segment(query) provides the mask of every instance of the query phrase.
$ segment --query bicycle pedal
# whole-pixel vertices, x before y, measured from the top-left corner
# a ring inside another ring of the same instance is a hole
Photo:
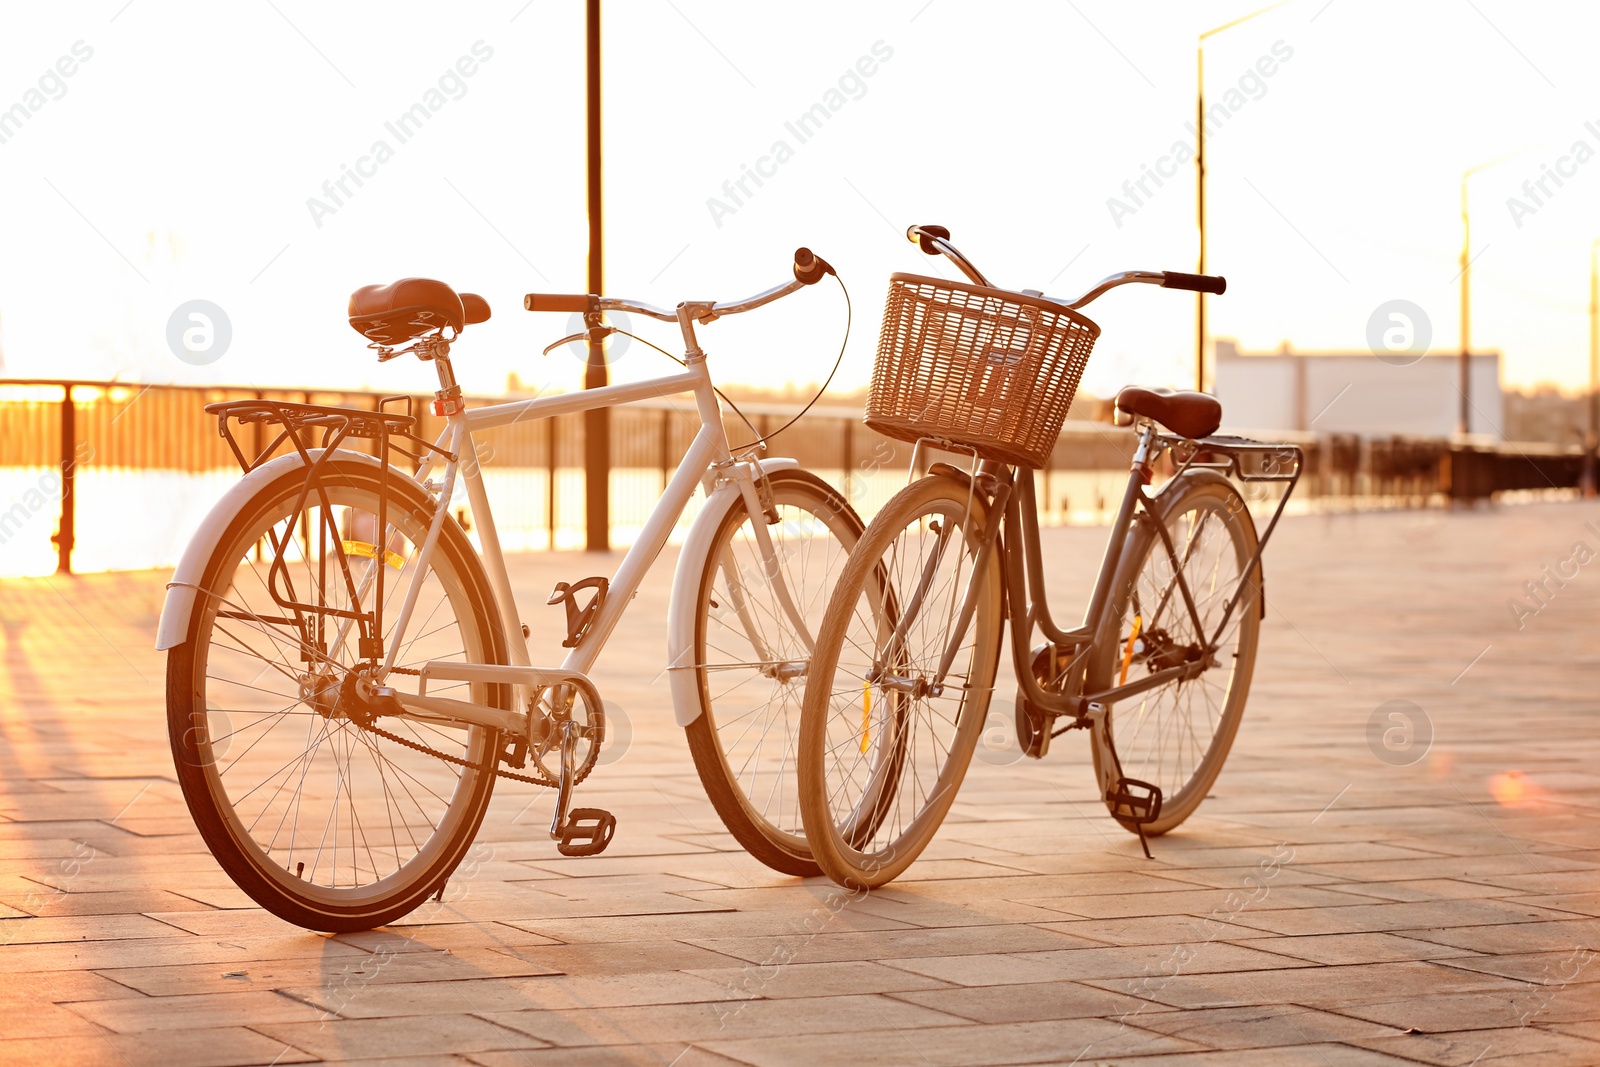
[[[614,835],[616,824],[615,816],[606,810],[595,808],[577,808],[571,810],[561,828],[557,846],[559,852],[564,855],[578,857],[598,855],[609,845]]]
[[[1121,777],[1113,788],[1107,791],[1106,800],[1114,817],[1133,824],[1147,858],[1152,858],[1143,826],[1159,818],[1162,802],[1162,791],[1158,786],[1143,781]]]

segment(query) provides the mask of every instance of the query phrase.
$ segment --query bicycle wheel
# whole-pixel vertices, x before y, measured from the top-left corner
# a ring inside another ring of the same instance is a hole
[[[1223,609],[1238,588],[1257,545],[1256,530],[1243,499],[1226,479],[1187,475],[1164,489],[1158,511],[1173,543],[1170,551],[1151,522],[1138,523],[1129,533],[1086,681],[1092,693],[1197,658],[1222,621]],[[1223,766],[1238,728],[1252,676],[1260,624],[1260,569],[1257,563],[1214,651],[1211,667],[1189,681],[1175,680],[1114,704],[1095,731],[1093,748],[1096,772],[1104,790],[1117,778],[1103,751],[1112,743],[1123,775],[1160,786],[1163,797],[1158,819],[1143,826],[1145,835],[1163,834],[1185,821],[1203,801]],[[1182,573],[1196,612],[1191,615],[1176,579]],[[1127,829],[1136,832],[1134,823],[1117,819]]]
[[[820,867],[836,882],[855,889],[880,886],[902,873],[929,843],[953,801],[984,725],[999,654],[1003,613],[998,544],[981,571],[976,568],[977,543],[990,518],[983,499],[963,479],[939,476],[919,480],[895,496],[869,525],[843,571],[824,618],[805,691],[798,762],[801,809],[808,842]],[[954,624],[970,585],[976,604],[970,623],[957,635]],[[949,671],[938,685],[938,666],[952,642],[956,649]]]
[[[369,717],[353,694],[358,631],[339,616],[302,611],[305,624],[282,601],[364,611],[373,607],[376,567],[388,568],[383,588],[386,650],[434,508],[421,489],[398,473],[389,476],[388,537],[377,534],[378,472],[374,464],[339,458],[318,475],[327,509],[315,489],[302,504],[303,469],[291,469],[255,494],[231,523],[207,564],[185,642],[169,651],[168,722],[178,779],[197,828],[222,867],[253,900],[281,918],[309,929],[340,932],[368,929],[404,915],[442,885],[473,841],[494,785],[500,742],[498,731],[397,716]],[[432,658],[503,664],[506,647],[489,585],[460,527],[447,518],[395,663],[413,674],[392,673],[384,683],[415,694],[417,668]],[[509,708],[509,686],[437,682],[427,693]],[[334,539],[341,541],[351,581],[339,565]],[[457,758],[458,764],[410,746],[421,746]]]
[[[753,521],[742,499],[735,502],[718,526],[700,575],[696,617],[695,660],[701,713],[685,730],[698,775],[724,825],[747,851],[775,870],[802,877],[820,874],[806,842],[799,807],[794,756],[802,696],[810,653],[781,599],[786,593],[814,642],[833,586],[864,526],[850,504],[818,476],[799,470],[777,470],[768,476],[777,523],[763,522],[774,546],[781,584],[770,576],[754,534]]]

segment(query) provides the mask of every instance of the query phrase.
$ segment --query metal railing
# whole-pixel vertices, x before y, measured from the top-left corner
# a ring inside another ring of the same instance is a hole
[[[265,398],[374,409],[384,394],[376,392],[169,386],[0,379],[0,476],[0,547],[0,569],[18,544],[40,546],[51,513],[57,572],[70,573],[79,543],[83,484],[114,473],[206,483],[212,498],[238,468],[212,418],[201,411],[205,404],[223,400]],[[1297,494],[1304,507],[1342,503],[1400,506],[1483,499],[1508,490],[1572,489],[1578,486],[1585,457],[1577,450],[1534,444],[1467,445],[1436,439],[1277,434],[1304,447],[1308,465]],[[496,430],[486,437],[480,459],[489,475],[504,477],[514,505],[496,523],[524,530],[521,547],[577,547],[584,509],[583,467],[585,422],[581,416],[562,416]],[[838,484],[863,514],[871,515],[904,481],[913,448],[867,429],[855,409],[818,406],[770,442],[770,454],[790,456]],[[610,419],[611,501],[619,543],[648,514],[697,427],[691,403],[667,399],[615,408]],[[1068,422],[1044,470],[1039,498],[1045,522],[1106,521],[1104,500],[1117,494],[1134,444],[1132,433],[1099,423]],[[784,425],[799,407],[741,403],[754,431],[730,411],[727,422],[731,442],[751,441]],[[415,405],[423,436],[434,437],[443,424],[420,394]],[[134,492],[121,507],[145,508],[147,522],[164,503],[159,494]],[[127,534],[105,518],[95,524],[96,535],[115,537]],[[165,558],[130,565],[155,566],[172,562]]]

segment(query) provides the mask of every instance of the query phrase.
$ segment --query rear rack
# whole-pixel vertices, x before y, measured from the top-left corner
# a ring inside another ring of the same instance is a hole
[[[449,459],[449,454],[416,434],[417,419],[413,413],[414,398],[405,394],[381,397],[378,410],[255,399],[206,404],[203,411],[218,417],[219,436],[224,438],[246,474],[270,459],[285,441],[290,441],[309,463],[308,447],[334,448],[347,438],[378,440],[384,453],[391,448],[420,464],[423,449]],[[274,425],[280,427],[278,434],[250,459],[240,445],[230,419],[241,425]],[[405,413],[388,411],[387,404],[404,402]],[[391,441],[397,436],[419,449],[414,451]],[[322,437],[319,443],[307,446],[319,429]],[[379,460],[388,461],[385,453]]]
[[[203,410],[218,417],[218,434],[225,439],[246,475],[265,464],[287,441],[304,461],[304,481],[291,514],[302,515],[298,532],[309,560],[312,536],[302,514],[314,489],[322,512],[316,533],[318,568],[315,601],[298,599],[285,560],[285,550],[298,531],[286,528],[281,544],[272,529],[266,532],[274,550],[265,586],[276,604],[293,618],[261,621],[293,626],[302,661],[331,664],[327,642],[330,626],[359,627],[358,656],[375,664],[383,658],[383,588],[391,535],[388,520],[392,455],[398,453],[421,465],[425,451],[453,461],[454,455],[417,436],[411,396],[399,395],[381,398],[377,410],[255,399],[209,404]],[[347,543],[337,526],[333,507],[319,476],[340,445],[351,438],[375,441],[379,488],[374,545]],[[244,425],[277,427],[277,434],[252,456],[240,445],[235,429]],[[348,558],[353,549],[362,556],[372,553],[366,580],[374,583],[370,611],[359,611],[366,589],[359,589]],[[330,560],[337,563],[350,608],[328,604],[326,570]],[[388,404],[404,402],[404,412],[386,410]]]
[[[1256,571],[1268,542],[1304,469],[1304,452],[1297,444],[1267,443],[1230,435],[1215,435],[1197,440],[1161,434],[1157,440],[1169,447],[1176,463],[1175,476],[1189,469],[1214,470],[1243,482],[1284,483],[1285,488],[1266,526],[1259,536],[1255,552],[1241,573],[1247,577]],[[1222,618],[1212,639],[1212,645],[1218,640],[1243,592],[1243,583],[1227,602]],[[1267,608],[1263,589],[1260,609],[1263,619]]]

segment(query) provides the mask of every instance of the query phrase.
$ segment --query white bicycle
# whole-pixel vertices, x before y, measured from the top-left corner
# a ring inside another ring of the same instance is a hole
[[[528,295],[527,310],[582,312],[586,330],[555,345],[616,333],[602,314],[621,310],[680,326],[685,345],[681,371],[649,381],[466,409],[449,354],[465,327],[490,317],[486,301],[425,278],[363,288],[350,299],[350,320],[385,360],[408,352],[433,363],[440,379],[432,408],[447,424],[432,443],[418,436],[408,397],[387,398],[376,411],[259,400],[208,405],[246,474],[202,523],[169,585],[156,647],[168,650],[168,724],[179,782],[205,843],[235,882],[267,911],[312,930],[355,931],[393,921],[442,889],[475,838],[497,776],[556,790],[550,833],[564,855],[594,855],[611,842],[616,820],[605,810],[571,807],[573,790],[593,769],[607,735],[603,702],[588,672],[698,487],[708,495],[682,549],[672,590],[667,636],[667,669],[674,707],[708,796],[735,839],[769,866],[798,876],[818,873],[803,834],[792,758],[814,635],[834,581],[863,526],[842,495],[792,460],[758,458],[764,443],[732,449],[696,325],[766,305],[834,273],[827,263],[801,248],[791,281],[737,302],[687,301],[668,312],[641,302],[593,296]],[[566,608],[568,650],[558,667],[533,665],[477,460],[476,433],[524,421],[687,392],[701,426],[636,542],[612,575],[558,584],[548,603]],[[476,550],[451,510],[463,482],[482,551]]]

